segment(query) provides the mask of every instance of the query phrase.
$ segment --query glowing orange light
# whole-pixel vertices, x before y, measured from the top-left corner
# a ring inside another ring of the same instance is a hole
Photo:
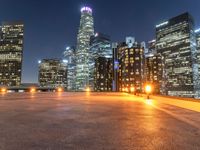
[[[133,87],[131,87],[131,92],[134,92],[135,90],[135,88]]]
[[[86,88],[86,92],[90,92],[90,88],[88,88],[90,87]]]
[[[35,88],[31,88],[30,91],[31,93],[35,93],[36,91],[36,89]]]
[[[146,93],[149,93],[147,94],[151,93],[152,89],[153,88],[149,85],[146,85],[145,89]]]
[[[2,88],[1,91],[2,92],[4,93],[8,91],[7,90],[6,88]]]
[[[62,88],[58,88],[57,91],[59,92],[63,92],[63,89]]]

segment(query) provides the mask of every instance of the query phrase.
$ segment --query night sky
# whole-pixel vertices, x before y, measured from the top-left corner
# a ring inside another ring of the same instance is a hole
[[[188,11],[192,14],[196,22],[196,28],[200,27],[200,0],[86,0],[13,0],[0,0],[0,22],[4,21],[23,20],[25,24],[25,32],[23,70],[22,82],[30,83],[31,82],[38,82],[38,60],[45,58],[61,58],[64,50],[66,46],[75,45],[76,43],[76,37],[78,29],[80,17],[80,8],[85,5],[87,5],[93,8],[93,13],[96,32],[102,32],[111,36],[112,41],[124,41],[125,36],[134,36],[138,42],[149,41],[155,37],[155,25],[167,19],[182,13]]]

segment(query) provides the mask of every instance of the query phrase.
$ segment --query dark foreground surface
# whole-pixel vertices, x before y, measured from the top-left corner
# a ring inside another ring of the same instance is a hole
[[[146,101],[145,98],[132,96],[133,95],[114,93],[37,93],[33,94],[27,93],[17,93],[13,94],[0,95],[0,149],[3,150],[200,150],[200,112],[194,111],[178,107],[172,104],[167,104],[161,101],[153,100]]]

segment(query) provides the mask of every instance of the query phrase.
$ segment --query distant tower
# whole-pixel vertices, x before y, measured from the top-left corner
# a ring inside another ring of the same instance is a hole
[[[66,89],[67,89],[67,62],[66,64],[65,60],[55,59],[44,59],[38,62],[39,64],[39,83],[41,87],[48,87],[53,88],[62,87]]]
[[[81,14],[80,25],[77,39],[76,56],[76,90],[79,91],[84,91],[87,87],[89,84],[89,56],[90,42],[90,38],[93,34],[94,36],[94,23],[92,13],[92,9],[88,7],[83,7],[81,10]]]
[[[67,63],[67,90],[70,91],[74,91],[75,89],[75,70],[76,72],[75,67],[76,67],[75,60],[75,48],[73,47],[67,47],[65,51],[64,52],[64,58]]]

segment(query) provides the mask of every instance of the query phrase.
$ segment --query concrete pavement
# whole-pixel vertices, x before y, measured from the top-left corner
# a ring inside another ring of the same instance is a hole
[[[173,104],[169,104],[161,100],[146,100],[145,98],[121,93],[14,93],[10,94],[4,94],[0,95],[0,149],[7,150],[82,150],[162,150],[200,150],[200,113],[189,109],[182,108]]]

